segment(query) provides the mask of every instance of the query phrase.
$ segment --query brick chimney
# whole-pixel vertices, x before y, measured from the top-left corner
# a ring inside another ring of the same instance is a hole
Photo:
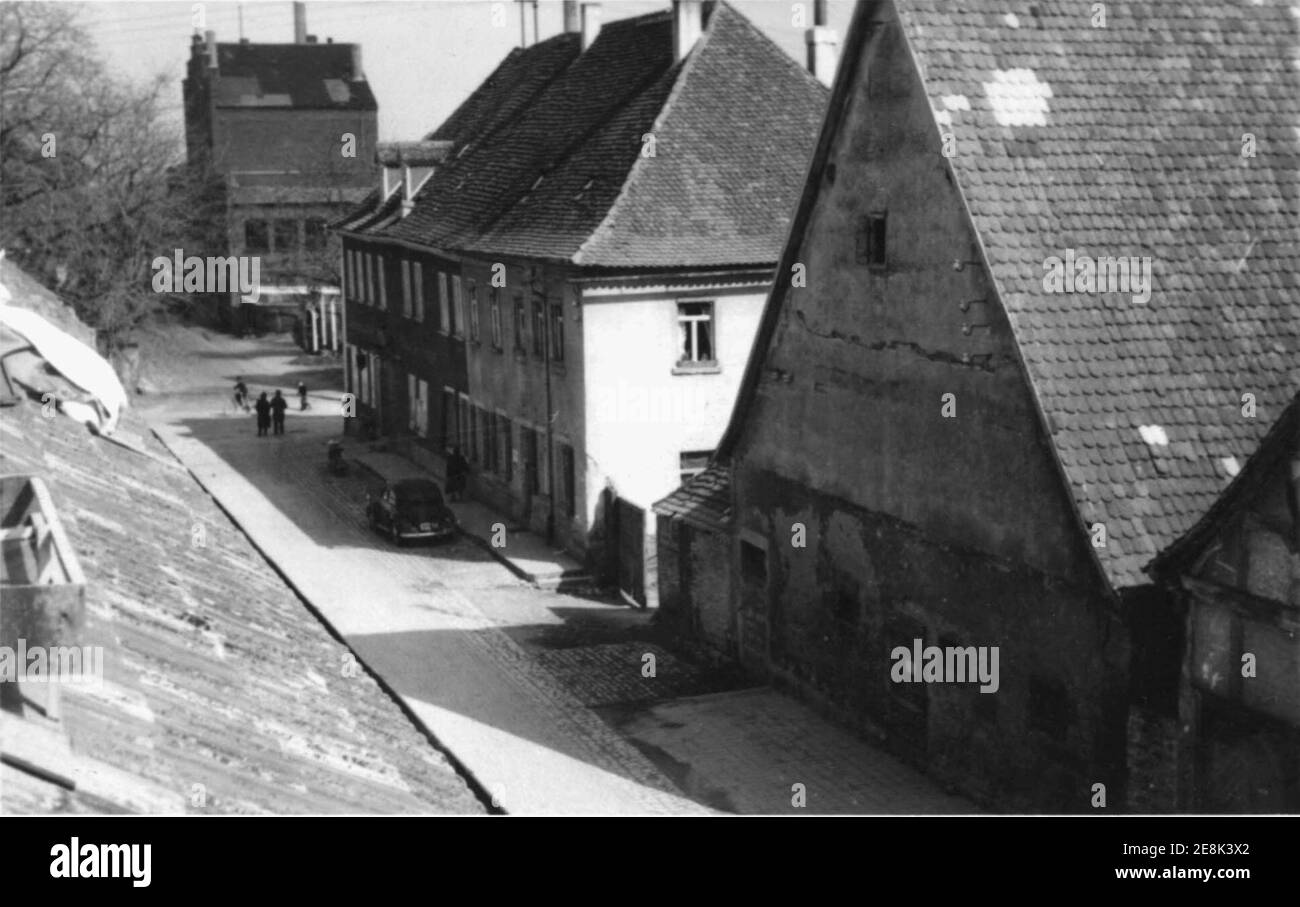
[[[580,34],[582,30],[582,16],[578,0],[563,0],[563,31],[567,34]]]
[[[293,7],[294,29],[294,44],[303,44],[307,43],[307,30],[305,4],[302,2],[294,2]]]
[[[602,9],[599,3],[583,3],[581,7],[581,49],[584,53],[596,40],[601,29]]]
[[[704,25],[704,5],[702,0],[673,0],[673,37],[674,63],[682,61],[689,53],[703,33]]]
[[[827,25],[827,0],[814,0],[814,25],[806,31],[807,65],[810,72],[825,85],[830,85],[833,81],[838,60],[838,37],[835,29]]]
[[[204,36],[208,61],[208,69],[218,69],[218,61],[216,35],[214,30],[206,30]]]

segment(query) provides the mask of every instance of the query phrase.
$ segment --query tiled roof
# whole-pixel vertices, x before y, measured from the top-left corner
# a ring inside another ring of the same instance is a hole
[[[216,107],[281,107],[356,110],[377,110],[376,99],[363,75],[353,73],[352,44],[252,44],[222,43],[217,45],[219,79],[214,84]]]
[[[775,262],[826,104],[826,90],[740,14],[724,3],[717,6],[701,39],[681,66],[672,62],[672,23],[664,12],[608,23],[590,48],[581,55],[574,35],[561,35],[512,55],[430,139],[454,140],[459,150],[419,192],[414,211],[384,232],[392,237],[465,253],[567,261],[596,268],[706,267]],[[654,157],[642,156],[644,135],[654,135]]]
[[[1280,470],[1284,475],[1290,472],[1289,462],[1300,458],[1300,394],[1297,394],[1250,458],[1212,506],[1193,528],[1161,553],[1146,569],[1154,576],[1164,576],[1181,567],[1200,553],[1242,501],[1257,493]]]
[[[690,525],[712,531],[726,530],[731,522],[731,471],[727,466],[715,462],[663,499],[653,505],[654,513],[677,518]]]
[[[1300,387],[1300,68],[1297,63],[1300,23],[1294,4],[1278,2],[1107,2],[1104,27],[1093,27],[1094,5],[1070,2],[898,0],[902,28],[889,33],[910,45],[935,115],[935,148],[943,131],[954,134],[956,154],[948,160],[966,202],[1082,520],[1106,524],[1108,543],[1096,553],[1113,586],[1143,584],[1143,565],[1200,519],[1224,487],[1223,458],[1245,461]],[[1069,249],[1088,256],[1150,256],[1154,267],[1151,299],[1137,305],[1129,293],[1055,294],[1044,291],[1045,260]],[[880,14],[864,3],[858,10],[843,50],[846,64],[879,34],[868,20]],[[758,365],[751,363],[721,455],[744,415]],[[1243,395],[1250,393],[1257,406],[1254,418],[1243,416]],[[1246,133],[1254,137],[1256,156],[1242,156]],[[769,304],[764,319],[772,323],[780,307]],[[810,181],[804,204],[819,191]],[[855,69],[844,64],[838,83]]]
[[[86,643],[105,647],[103,688],[68,687],[63,697],[63,721],[74,757],[87,765],[88,777],[130,779],[71,792],[5,766],[3,812],[131,811],[152,805],[195,813],[482,813],[482,807],[453,769],[374,680],[364,672],[344,677],[346,647],[333,638],[193,479],[132,415],[123,419],[122,435],[135,437],[146,453],[91,435],[68,418],[42,419],[38,404],[26,402],[4,411],[0,423],[0,472],[42,476],[86,577]]]

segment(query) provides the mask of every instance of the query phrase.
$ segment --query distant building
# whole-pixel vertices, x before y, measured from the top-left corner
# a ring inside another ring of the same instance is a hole
[[[340,227],[344,239],[349,387],[359,393],[361,417],[434,467],[457,445],[472,463],[471,492],[606,571],[617,571],[628,595],[645,601],[645,508],[707,463],[730,409],[827,99],[826,87],[731,7],[681,1],[666,11],[599,25],[599,5],[566,4],[565,32],[510,55],[426,142],[387,152],[386,184]],[[814,57],[827,66],[832,45],[823,26]]]
[[[1295,24],[1285,6],[1159,3],[1111,10],[1102,28],[1084,4],[861,2],[848,35],[823,130],[727,431],[705,473],[658,504],[661,616],[765,678],[801,693],[992,809],[1098,810],[1099,783],[1108,808],[1173,809],[1186,595],[1153,582],[1143,569],[1204,517],[1300,388],[1300,239],[1288,201],[1300,192],[1299,99],[1274,61],[1290,58]],[[999,647],[1000,681],[995,694],[970,683],[896,682],[894,651],[918,640],[941,647]],[[1262,703],[1261,685],[1210,689],[1201,702],[1289,717],[1295,700]],[[1295,654],[1281,608],[1252,626],[1284,675]],[[1241,82],[1258,89],[1227,101],[1221,87]],[[1219,622],[1221,600],[1193,608]],[[1118,284],[1093,282],[1099,261]],[[1227,670],[1236,654],[1221,650],[1213,663]],[[1215,624],[1216,646],[1232,638],[1224,623]],[[1278,558],[1275,539],[1253,543]],[[1271,778],[1295,777],[1293,760]],[[1277,787],[1256,802],[1281,803]],[[1199,664],[1190,683],[1206,692]]]
[[[221,309],[235,329],[286,330],[298,323],[303,346],[311,350],[340,348],[338,245],[330,240],[326,225],[362,200],[375,180],[374,152],[377,133],[377,104],[362,70],[360,45],[324,43],[307,34],[302,4],[295,4],[295,41],[291,44],[218,43],[214,32],[193,36],[184,89],[188,162],[217,178],[225,222],[225,249],[200,253],[261,257],[261,295],[256,305],[241,304],[237,294],[227,294]]]

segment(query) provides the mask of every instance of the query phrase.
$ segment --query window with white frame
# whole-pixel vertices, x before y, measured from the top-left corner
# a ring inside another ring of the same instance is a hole
[[[408,427],[420,437],[427,437],[428,425],[428,388],[427,381],[420,379],[414,375],[408,374]]]
[[[678,302],[677,318],[679,338],[679,349],[678,364],[683,365],[716,365],[716,353],[714,339],[714,303],[707,301]]]

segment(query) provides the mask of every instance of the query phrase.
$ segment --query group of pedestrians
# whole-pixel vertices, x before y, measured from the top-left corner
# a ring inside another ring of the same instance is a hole
[[[285,413],[289,404],[283,397],[280,390],[275,391],[273,396],[269,398],[266,392],[262,392],[257,400],[250,406],[248,402],[248,392],[241,376],[235,384],[235,404],[246,411],[256,411],[257,436],[266,436],[268,432],[278,435],[284,434]],[[309,405],[307,401],[307,388],[303,382],[299,382],[298,389],[301,410],[306,410]]]

